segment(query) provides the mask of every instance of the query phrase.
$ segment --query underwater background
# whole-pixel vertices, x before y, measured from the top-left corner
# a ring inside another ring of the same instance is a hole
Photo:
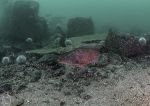
[[[132,27],[139,27],[148,30],[150,26],[149,21],[150,16],[149,11],[150,7],[149,6],[150,1],[148,0],[105,0],[60,0],[62,1],[56,0],[50,0],[52,1],[47,0],[39,1],[41,5],[41,15],[44,15],[45,13],[50,14],[56,16],[73,17],[77,16],[92,17],[96,25],[97,30],[101,30],[100,29],[101,26],[110,25],[115,26],[123,30],[127,30],[131,28]]]
[[[92,17],[96,25],[96,28],[99,32],[99,29],[100,31],[102,26],[110,25],[115,26],[123,30],[128,30],[131,28],[136,26],[145,30],[148,30],[150,26],[149,21],[150,16],[149,11],[150,7],[149,6],[150,1],[148,0],[103,0],[58,0],[35,0],[38,1],[40,4],[40,14],[41,16],[45,16],[49,15],[50,16],[63,17],[67,18],[79,16],[88,17]],[[13,0],[2,0],[0,3],[1,4],[0,8],[1,8],[0,13],[2,16],[3,8],[7,5],[7,1],[10,2],[15,1]]]
[[[0,79],[0,106],[149,106],[150,104],[150,21],[150,0],[0,0]]]

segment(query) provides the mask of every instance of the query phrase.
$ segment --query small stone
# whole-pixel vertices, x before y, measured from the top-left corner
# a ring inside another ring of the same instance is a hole
[[[31,81],[34,82],[38,81],[41,77],[42,74],[41,71],[35,70],[37,71],[35,71],[31,74],[33,75]]]
[[[10,106],[22,106],[24,103],[24,99],[15,97],[11,97],[11,102]]]
[[[64,91],[64,95],[67,96],[71,95],[71,92],[67,91]]]
[[[67,103],[65,101],[61,101],[60,104],[60,106],[63,106]]]
[[[27,83],[23,82],[20,84],[18,84],[17,91],[18,92],[26,88],[27,87]]]
[[[10,84],[5,83],[7,84],[0,85],[0,93],[9,92],[7,91],[12,91],[12,85]]]
[[[84,94],[83,94],[81,98],[85,99],[83,100],[88,100],[92,98],[90,95]]]

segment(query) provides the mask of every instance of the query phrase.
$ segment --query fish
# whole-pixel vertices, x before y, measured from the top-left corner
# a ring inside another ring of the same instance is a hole
[[[100,58],[100,53],[98,49],[94,48],[79,48],[77,49],[76,49],[68,53],[66,53],[60,56],[59,61],[59,63],[64,64],[70,65],[76,67],[83,68],[89,65],[89,64],[93,64],[97,62],[98,62],[99,56]]]

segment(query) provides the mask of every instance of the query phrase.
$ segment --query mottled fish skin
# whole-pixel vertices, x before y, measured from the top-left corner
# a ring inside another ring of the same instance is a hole
[[[93,63],[95,64],[97,62],[100,55],[99,51],[98,49],[90,48],[79,48],[75,50],[61,56],[60,57],[59,62],[62,64],[66,64],[71,65],[73,66],[82,68],[89,65],[89,64],[93,64]]]

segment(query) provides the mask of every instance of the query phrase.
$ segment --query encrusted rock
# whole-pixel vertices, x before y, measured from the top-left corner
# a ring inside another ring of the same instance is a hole
[[[142,55],[148,52],[149,48],[148,44],[144,45],[141,45],[139,41],[139,38],[138,38],[134,36],[128,36],[125,34],[118,33],[111,30],[108,32],[108,36],[107,36],[105,44],[107,49],[108,49],[109,52],[113,52],[118,54],[122,56],[130,57]]]

